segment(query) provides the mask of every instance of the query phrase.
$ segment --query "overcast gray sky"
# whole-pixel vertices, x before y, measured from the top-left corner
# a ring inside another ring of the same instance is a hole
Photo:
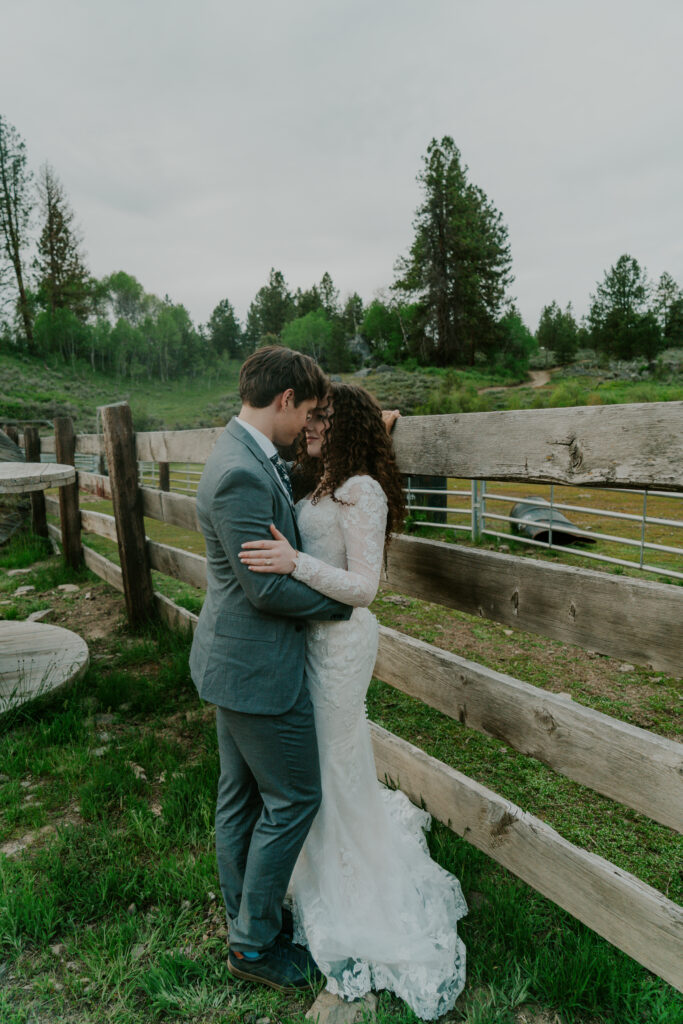
[[[508,224],[515,278],[511,292],[532,331],[543,305],[554,299],[583,315],[598,278],[624,251],[636,257],[654,279],[667,269],[683,286],[683,73],[683,4],[678,0],[384,0],[132,0],[4,0],[0,17],[0,110],[24,137],[33,169],[48,159],[64,184],[83,233],[90,270],[98,277],[120,268],[136,276],[147,290],[186,305],[195,321],[203,323],[219,300],[229,297],[241,318],[272,266],[282,270],[291,289],[310,287],[327,269],[343,295],[357,289],[366,302],[392,282],[394,260],[407,251],[420,194],[415,178],[430,138],[452,135],[475,183],[482,187]]]

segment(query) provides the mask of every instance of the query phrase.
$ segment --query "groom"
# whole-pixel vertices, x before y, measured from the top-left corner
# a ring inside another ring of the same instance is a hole
[[[308,416],[324,400],[329,382],[312,358],[286,348],[268,347],[257,350],[244,362],[240,374],[241,411],[226,427],[207,462],[197,491],[197,514],[207,547],[207,593],[193,640],[189,667],[201,698],[216,705],[220,774],[215,822],[218,870],[230,928],[229,971],[237,977],[263,983],[284,992],[304,988],[318,972],[309,953],[291,942],[291,916],[283,913],[282,902],[298,854],[320,804],[320,772],[312,706],[304,678],[305,621],[349,618],[351,609],[314,591],[286,575],[252,573],[237,558],[244,540],[271,539],[270,526],[273,522],[297,550],[300,546],[288,475],[275,446],[290,446],[301,432]]]

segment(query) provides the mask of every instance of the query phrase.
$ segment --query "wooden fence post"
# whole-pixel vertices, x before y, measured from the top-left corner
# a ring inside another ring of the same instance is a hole
[[[167,461],[158,463],[159,477],[159,489],[166,492],[170,491],[170,465]]]
[[[131,410],[127,403],[123,402],[101,407],[105,450],[108,465],[127,613],[130,625],[135,627],[154,617],[156,613],[148,552],[145,534],[142,499],[138,483],[136,452]]]
[[[31,492],[32,518],[32,529],[34,534],[44,537],[48,536],[46,513],[45,497],[42,491]],[[26,462],[41,463],[41,443],[38,428],[33,426],[25,426],[24,431],[24,442]]]
[[[78,481],[59,488],[59,498],[62,541],[65,559],[68,565],[75,569],[80,568],[83,558],[80,531],[80,517],[78,491]],[[73,423],[70,417],[58,417],[54,420],[55,438],[55,450],[57,463],[75,466],[75,436]]]
[[[18,445],[19,439],[17,428],[10,424],[6,424],[4,430],[7,435],[14,443]]]

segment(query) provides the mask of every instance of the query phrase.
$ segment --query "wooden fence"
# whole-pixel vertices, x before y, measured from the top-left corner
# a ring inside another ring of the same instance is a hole
[[[562,774],[677,831],[683,831],[683,746],[382,626],[375,676],[463,723],[500,740]],[[397,591],[673,674],[683,675],[683,588],[403,535],[390,546],[387,583]],[[683,992],[683,910],[658,891],[601,858],[566,841],[547,824],[375,724],[372,729],[378,777],[396,779],[407,794],[456,832],[652,971]],[[443,476],[683,491],[683,402],[407,418],[399,420],[394,435],[400,471]],[[73,561],[83,557],[91,570],[125,593],[129,620],[134,623],[154,612],[176,627],[193,628],[198,618],[152,589],[150,567],[200,588],[206,585],[206,559],[144,537],[143,515],[197,531],[195,498],[137,485],[136,460],[157,462],[206,461],[220,429],[133,433],[130,409],[121,403],[103,409],[103,435],[76,436],[74,452],[106,453],[111,476],[79,472],[79,489],[113,499],[114,517],[48,499],[49,511],[61,513],[62,528],[48,527]],[[121,567],[80,543],[81,529],[118,542]],[[43,438],[43,451],[55,450],[51,438]]]

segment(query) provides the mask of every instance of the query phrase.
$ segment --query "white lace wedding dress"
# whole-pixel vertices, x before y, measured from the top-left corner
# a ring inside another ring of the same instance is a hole
[[[354,606],[349,622],[314,622],[307,625],[307,674],[315,712],[322,776],[322,803],[296,865],[290,887],[296,941],[306,944],[328,980],[327,989],[351,1000],[371,990],[390,989],[424,1019],[434,1019],[451,1009],[465,982],[465,947],[457,935],[457,920],[468,912],[458,880],[430,859],[423,830],[430,827],[430,815],[414,806],[400,791],[389,791],[377,781],[364,700],[377,653],[378,625],[367,606],[376,594],[382,562],[387,505],[382,488],[371,476],[353,476],[335,492],[344,505],[327,496],[314,505],[307,498],[296,506],[303,547],[294,576],[317,590]]]

